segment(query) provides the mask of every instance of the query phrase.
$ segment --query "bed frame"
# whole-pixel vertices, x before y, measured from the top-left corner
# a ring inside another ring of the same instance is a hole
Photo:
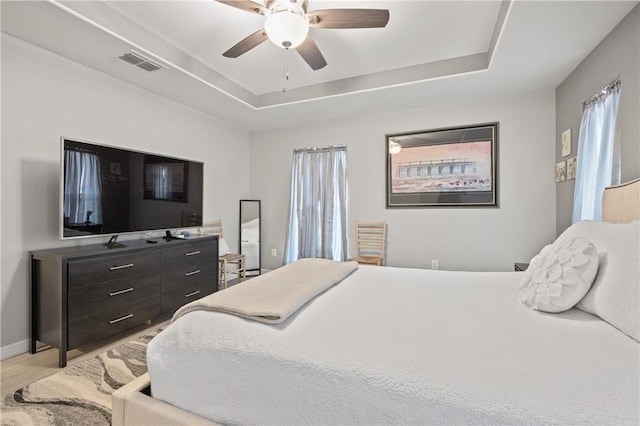
[[[603,221],[613,223],[628,223],[636,220],[640,220],[640,178],[632,181],[622,184],[606,188],[603,195]]]
[[[167,403],[150,397],[150,380],[149,373],[145,373],[131,382],[115,391],[112,395],[112,426],[133,425],[154,425],[158,426],[171,425],[219,425],[219,424]]]
[[[150,392],[150,374],[146,373],[133,381],[117,390],[112,395],[112,426],[145,424],[164,425],[217,425],[219,424],[159,400],[152,398]],[[640,220],[640,178],[627,183],[606,188],[603,195],[603,220],[612,223],[627,223],[636,220]]]

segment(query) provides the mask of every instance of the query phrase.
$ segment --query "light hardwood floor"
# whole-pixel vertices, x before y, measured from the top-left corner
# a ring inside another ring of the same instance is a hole
[[[40,349],[36,354],[25,353],[0,362],[1,395],[5,395],[35,381],[60,371],[58,367],[58,350],[54,348]],[[72,365],[84,359],[90,358],[119,344],[133,340],[151,330],[167,325],[168,321],[149,324],[144,324],[126,332],[112,337],[97,344],[85,346],[68,352],[68,360],[67,365]]]

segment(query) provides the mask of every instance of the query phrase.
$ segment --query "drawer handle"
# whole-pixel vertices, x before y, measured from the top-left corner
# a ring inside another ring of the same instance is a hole
[[[188,298],[192,296],[196,295],[200,293],[200,290],[196,291],[195,291],[185,295],[185,296],[183,297]]]
[[[190,276],[195,275],[200,273],[200,270],[197,270],[183,274],[186,276]]]
[[[132,267],[135,265],[132,263],[128,264],[124,264],[124,265],[110,267],[111,272],[112,271],[127,268]]]
[[[197,255],[201,253],[200,251],[192,251],[194,252],[189,252],[184,255],[188,256]]]
[[[134,288],[128,288],[126,289],[114,292],[109,293],[110,296],[114,296],[130,292],[134,290]]]
[[[135,315],[131,314],[129,314],[122,317],[112,320],[109,321],[110,324],[114,324],[119,322],[133,317]]]

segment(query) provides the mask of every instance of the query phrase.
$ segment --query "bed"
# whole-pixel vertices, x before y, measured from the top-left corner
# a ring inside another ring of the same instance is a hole
[[[521,301],[525,272],[451,272],[361,265],[337,284],[332,285],[278,323],[269,324],[214,310],[187,310],[150,343],[147,356],[149,373],[114,393],[113,425],[142,423],[203,424],[636,424],[640,424],[640,353],[638,340],[639,220],[640,181],[606,190],[604,212],[609,222],[632,222],[621,226],[609,223],[572,226],[557,239],[561,243],[588,235],[596,243],[599,266],[592,285],[577,306],[557,314],[527,308]],[[151,396],[138,392],[151,382]],[[604,278],[615,278],[612,288]],[[617,234],[611,243],[609,232]],[[611,290],[622,298],[611,297]]]
[[[250,275],[254,275],[257,271],[259,274],[260,265],[259,254],[260,246],[259,235],[260,237],[259,218],[257,218],[241,224],[241,253],[245,255],[245,271],[251,271]]]

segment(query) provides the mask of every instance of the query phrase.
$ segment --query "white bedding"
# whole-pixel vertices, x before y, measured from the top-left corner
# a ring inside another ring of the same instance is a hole
[[[260,220],[258,217],[247,222],[241,223],[241,253],[245,255],[245,271],[254,271],[260,268],[259,256],[260,244],[259,242],[260,238]]]
[[[249,242],[241,241],[241,251],[245,256],[245,269],[248,271],[255,270],[259,269],[259,252],[260,246],[259,242]]]
[[[640,424],[640,344],[599,318],[575,309],[559,314],[547,314],[527,309],[518,302],[517,289],[522,273],[472,273],[362,266],[340,284],[323,293],[282,324],[272,326],[217,312],[193,312],[179,319],[150,342],[147,357],[154,397],[224,424]]]

